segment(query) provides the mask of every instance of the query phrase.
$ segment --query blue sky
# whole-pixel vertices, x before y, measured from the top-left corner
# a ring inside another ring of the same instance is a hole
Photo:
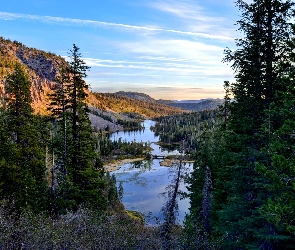
[[[233,80],[233,73],[229,65],[222,63],[223,51],[226,47],[235,48],[234,40],[239,35],[234,24],[238,18],[238,11],[234,4],[233,0],[101,0],[85,0],[81,1],[71,0],[0,0],[0,35],[7,39],[16,40],[28,46],[65,56],[74,43],[79,47],[85,61],[91,68],[86,79],[94,92],[115,92],[121,90],[142,92],[148,94],[156,99],[194,99],[223,97],[223,80]]]

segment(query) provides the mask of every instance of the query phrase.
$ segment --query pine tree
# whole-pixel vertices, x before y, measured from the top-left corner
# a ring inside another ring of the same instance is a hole
[[[76,196],[78,203],[83,203],[85,200],[91,204],[102,208],[104,204],[96,204],[103,201],[99,189],[103,186],[103,182],[100,179],[100,174],[103,169],[95,169],[96,154],[95,151],[95,144],[92,132],[91,124],[89,118],[89,109],[86,101],[88,86],[83,79],[87,76],[86,72],[89,68],[81,58],[81,55],[77,46],[73,44],[73,48],[70,52],[71,61],[68,63],[70,64],[71,84],[67,85],[68,89],[70,113],[70,121],[72,129],[71,133],[73,142],[72,151],[70,156],[71,162],[71,172],[73,180],[73,183],[77,191]]]
[[[46,192],[45,169],[45,148],[40,147],[41,143],[41,136],[36,127],[36,122],[31,105],[32,100],[30,90],[31,84],[24,70],[20,64],[16,64],[14,68],[14,72],[7,77],[6,86],[6,91],[7,95],[5,107],[7,108],[2,112],[2,119],[3,126],[1,136],[1,185],[2,197],[14,200],[16,208],[25,207],[29,207],[37,212],[46,208]]]
[[[280,216],[285,213],[277,213],[276,219],[270,219],[274,207],[289,210],[290,206],[283,205],[282,200],[278,199],[281,187],[277,179],[282,180],[281,172],[282,164],[288,169],[289,177],[292,176],[291,160],[287,166],[277,148],[283,148],[282,139],[279,144],[275,137],[286,124],[291,124],[285,118],[282,110],[288,110],[292,112],[290,100],[287,107],[281,104],[285,92],[291,93],[291,82],[284,79],[293,79],[290,70],[291,53],[294,48],[291,44],[293,35],[289,21],[293,13],[293,1],[263,0],[254,0],[251,4],[238,0],[237,5],[242,13],[241,18],[238,24],[245,37],[236,40],[237,50],[233,51],[226,49],[224,62],[231,63],[235,73],[236,82],[230,84],[226,82],[226,100],[228,105],[223,107],[224,125],[214,131],[211,144],[206,147],[211,149],[207,152],[203,147],[192,176],[191,185],[191,212],[198,218],[202,212],[201,202],[203,198],[201,194],[204,181],[206,161],[211,170],[213,185],[213,201],[210,221],[214,230],[211,235],[223,238],[223,248],[228,249],[277,249],[280,245],[285,245],[288,235],[278,226]],[[227,98],[230,94],[234,97],[234,101],[229,103]],[[287,196],[291,194],[286,188],[283,192]],[[288,138],[292,137],[290,129]],[[282,249],[293,249],[289,246]],[[290,148],[290,143],[284,144]],[[273,179],[271,184],[270,175]],[[196,225],[201,225],[197,221]]]
[[[292,36],[291,27],[288,22],[292,14],[292,1],[264,0],[256,0],[249,4],[240,0],[236,4],[242,12],[242,17],[238,24],[245,37],[237,40],[236,44],[238,48],[236,51],[226,50],[225,62],[232,62],[232,67],[236,73],[236,82],[231,84],[231,91],[235,99],[230,106],[230,119],[227,127],[231,134],[227,139],[227,154],[234,159],[233,165],[227,164],[224,169],[230,168],[228,179],[229,185],[224,185],[227,190],[219,190],[215,195],[221,192],[227,192],[221,206],[216,210],[217,218],[217,227],[220,232],[228,235],[226,242],[226,247],[246,249],[274,249],[279,241],[285,239],[279,235],[275,227],[262,216],[259,209],[266,201],[269,194],[267,188],[268,180],[254,169],[258,161],[265,166],[270,166],[270,154],[268,150],[270,143],[270,131],[265,129],[269,124],[269,111],[272,103],[277,103],[277,92],[284,89],[280,78],[287,72],[282,72],[282,66],[290,57],[290,51],[289,44]],[[275,129],[279,123],[277,118],[273,120],[271,129]]]
[[[61,213],[66,213],[66,211],[76,206],[76,203],[73,197],[73,184],[68,172],[70,165],[69,153],[71,146],[71,127],[70,120],[69,99],[67,89],[71,83],[70,74],[70,68],[68,64],[64,62],[59,71],[59,75],[54,79],[56,83],[54,87],[53,92],[49,94],[50,103],[47,109],[51,112],[52,124],[51,132],[52,136],[52,143],[50,151],[53,158],[53,163],[50,167],[51,176],[50,185],[51,189],[50,210],[53,217]]]
[[[73,49],[69,51],[70,62],[61,70],[61,74],[57,81],[57,86],[54,93],[51,96],[51,108],[54,116],[58,118],[57,135],[61,140],[57,140],[57,154],[59,157],[58,162],[60,170],[58,174],[59,184],[59,189],[56,194],[60,210],[69,209],[76,209],[81,203],[86,203],[99,209],[104,209],[106,200],[101,193],[102,188],[104,184],[102,180],[103,170],[97,163],[97,155],[95,151],[95,143],[89,118],[89,109],[86,102],[88,87],[84,79],[87,75],[86,72],[89,67],[82,61],[78,46],[73,45]]]
[[[53,93],[49,94],[50,102],[48,109],[51,113],[51,117],[53,118],[54,122],[54,126],[53,133],[56,133],[55,140],[55,145],[59,150],[56,152],[58,156],[58,160],[59,170],[63,175],[67,174],[68,155],[70,143],[70,139],[71,129],[69,122],[70,111],[69,110],[70,106],[69,105],[69,98],[67,90],[70,83],[70,69],[68,64],[63,64],[60,70],[60,75],[55,79],[56,83]]]
[[[270,145],[267,149],[271,156],[271,164],[269,165],[258,163],[256,165],[256,170],[264,175],[269,181],[267,188],[269,191],[269,195],[267,203],[263,205],[260,211],[271,223],[275,224],[282,234],[285,234],[286,239],[290,247],[290,249],[295,247],[294,239],[290,242],[294,235],[295,229],[295,225],[293,222],[293,218],[295,206],[294,191],[295,193],[295,182],[294,178],[295,170],[294,166],[295,160],[294,154],[295,150],[294,144],[295,140],[294,134],[295,120],[295,116],[294,109],[295,105],[294,98],[295,98],[294,83],[295,68],[294,67],[295,55],[294,51],[295,43],[295,38],[293,38],[289,45],[289,48],[291,52],[289,60],[280,65],[283,73],[280,83],[281,87],[279,91],[276,92],[276,101],[270,104],[268,126],[265,127],[270,134]],[[293,32],[295,28],[293,25]]]

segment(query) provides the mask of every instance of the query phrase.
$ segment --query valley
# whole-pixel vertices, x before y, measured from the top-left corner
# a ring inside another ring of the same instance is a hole
[[[215,32],[216,23],[228,23],[227,18],[205,18],[205,22],[213,21],[206,30],[214,33],[189,32],[193,21],[201,22],[202,17],[190,18],[182,32],[178,29],[180,22],[168,29],[109,23],[108,28],[116,30],[111,39],[121,38],[126,34],[132,34],[132,41],[115,43],[96,37],[105,42],[104,47],[88,46],[93,40],[82,39],[86,49],[83,54],[75,43],[64,57],[0,37],[0,249],[122,249],[203,250],[295,249],[294,197],[295,189],[295,91],[294,87],[295,57],[294,1],[255,0],[234,2],[241,13],[236,27],[240,33],[235,40],[231,29]],[[46,17],[42,20],[71,23],[76,28],[97,28],[106,27],[106,23],[83,20],[78,24],[76,19]],[[185,6],[178,1],[168,1],[166,6],[157,5],[158,11],[166,10],[166,14],[177,14],[178,18],[201,12],[188,10],[182,13],[176,7]],[[43,24],[40,16],[2,13],[2,21],[15,23],[25,20]],[[91,64],[96,71],[92,76],[98,76],[100,89],[92,90],[87,77]],[[225,97],[219,99],[209,98],[194,100],[194,95],[220,97],[223,92]],[[152,93],[162,99],[157,100],[142,91]],[[230,71],[220,65],[219,61],[228,64]],[[93,51],[83,60],[89,49]],[[214,88],[223,83],[223,89]],[[59,47],[61,40],[54,38]],[[111,89],[116,89],[115,93],[107,93]],[[158,35],[164,34],[169,40]],[[169,8],[175,2],[175,8]]]

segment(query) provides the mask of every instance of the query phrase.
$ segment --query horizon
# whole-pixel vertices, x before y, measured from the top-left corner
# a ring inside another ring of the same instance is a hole
[[[164,99],[162,98],[158,99],[153,97],[153,96],[143,92],[129,91],[119,90],[115,92],[105,92],[93,91],[91,92],[100,93],[106,93],[115,94],[119,92],[133,93],[146,94],[150,97],[156,100],[157,101],[161,100],[166,101],[174,101],[179,102],[186,101],[190,102],[188,101],[194,101],[211,100],[224,99],[224,96],[215,98],[210,98],[212,97],[206,98],[190,99]]]
[[[1,35],[6,39],[18,41],[29,47],[51,52],[66,58],[69,51],[75,43],[80,49],[84,62],[91,67],[86,81],[94,92],[116,92],[120,90],[145,93],[156,99],[179,100],[196,100],[210,98],[224,98],[223,82],[234,80],[233,72],[229,65],[222,63],[224,49],[228,47],[234,50],[235,46],[234,40],[238,35],[234,26],[239,14],[232,0],[226,0],[221,2],[217,0],[198,1],[188,0],[144,0],[140,2],[136,2],[129,0],[112,0],[100,2],[93,0],[85,0],[82,5],[79,1],[35,0],[17,0],[1,5],[0,12]]]

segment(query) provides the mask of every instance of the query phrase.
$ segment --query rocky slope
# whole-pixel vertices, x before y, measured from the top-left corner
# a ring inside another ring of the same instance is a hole
[[[47,95],[55,84],[53,80],[58,74],[60,66],[65,63],[66,63],[64,59],[54,54],[31,48],[27,47],[21,43],[15,41],[13,42],[0,37],[0,97],[4,97],[5,87],[5,82],[7,75],[11,73],[13,69],[13,65],[17,62],[21,63],[25,67],[26,71],[30,78],[32,84],[31,86],[31,90],[33,101],[33,106],[36,113],[46,114],[46,109]]]

